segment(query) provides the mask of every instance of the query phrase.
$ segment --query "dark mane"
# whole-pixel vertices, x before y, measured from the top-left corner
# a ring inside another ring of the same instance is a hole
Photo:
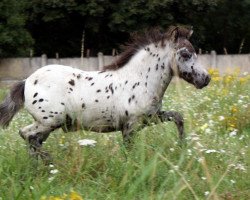
[[[161,46],[164,46],[165,41],[170,40],[168,41],[172,40],[175,43],[179,37],[189,38],[191,34],[190,29],[182,27],[176,26],[171,26],[164,32],[159,29],[161,28],[153,28],[142,33],[143,34],[137,33],[133,33],[131,37],[129,42],[126,45],[122,46],[123,51],[119,56],[119,58],[109,65],[105,66],[104,67],[104,71],[111,70],[116,70],[123,67],[130,60],[133,55],[135,55],[138,50],[152,43],[156,44],[160,43]]]

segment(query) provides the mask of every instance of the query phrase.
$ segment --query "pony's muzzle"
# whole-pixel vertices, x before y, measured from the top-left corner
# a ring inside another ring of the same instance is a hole
[[[204,77],[203,80],[198,82],[199,81],[194,81],[194,84],[197,89],[201,89],[207,86],[209,83],[211,79],[211,77],[209,74],[202,76]]]

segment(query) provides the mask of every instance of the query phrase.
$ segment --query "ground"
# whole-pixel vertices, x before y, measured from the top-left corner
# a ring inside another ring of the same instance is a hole
[[[238,199],[250,199],[250,174],[249,170],[250,162],[250,91],[250,76],[246,73],[240,77],[237,69],[232,75],[220,76],[216,70],[211,69],[212,78],[211,85],[199,91],[184,81],[177,81],[171,84],[166,93],[163,104],[164,109],[179,111],[185,116],[185,128],[187,136],[186,144],[179,145],[177,131],[174,123],[165,123],[148,127],[137,133],[134,141],[134,145],[129,151],[125,149],[122,143],[121,133],[99,134],[86,131],[71,132],[66,134],[59,130],[52,133],[44,146],[53,156],[53,165],[46,166],[39,160],[31,159],[27,152],[27,146],[18,134],[18,129],[32,122],[32,118],[24,110],[16,115],[8,129],[0,129],[0,199],[6,200],[11,199],[34,199],[53,200],[68,199],[75,200],[86,199],[176,199],[221,199],[225,200]],[[98,142],[94,146],[80,146],[78,141],[82,139],[91,139]],[[7,90],[1,89],[0,94],[0,100],[6,95]]]

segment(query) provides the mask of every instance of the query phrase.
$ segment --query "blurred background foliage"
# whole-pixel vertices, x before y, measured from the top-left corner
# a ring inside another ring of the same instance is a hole
[[[195,31],[192,40],[196,49],[201,48],[205,53],[214,50],[220,54],[225,52],[225,48],[228,54],[245,53],[250,53],[250,0],[239,0],[235,1],[227,0],[138,0],[131,1],[127,0],[1,0],[0,5],[0,57],[6,57],[29,56],[31,49],[35,56],[39,56],[45,52],[49,57],[54,57],[57,51],[61,57],[79,57],[81,54],[81,43],[84,34],[84,49],[90,49],[90,56],[96,56],[97,52],[101,51],[105,54],[111,54],[112,49],[115,48],[119,50],[119,46],[127,41],[132,32],[139,31],[155,26],[166,28],[170,25],[192,25]]]

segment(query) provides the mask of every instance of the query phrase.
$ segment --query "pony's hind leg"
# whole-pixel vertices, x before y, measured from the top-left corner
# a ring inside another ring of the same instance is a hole
[[[28,142],[30,150],[30,154],[35,156],[39,156],[46,162],[50,160],[50,157],[48,153],[44,151],[42,151],[42,144],[48,137],[51,131],[53,131],[53,128],[46,126],[43,125],[38,122],[36,122],[32,124],[25,127],[19,131],[20,136],[26,141]]]
[[[182,116],[179,112],[171,111],[159,111],[157,114],[160,119],[162,122],[167,121],[171,121],[175,122],[176,125],[178,130],[179,136],[180,139],[183,140],[185,136],[184,129],[184,120]]]

